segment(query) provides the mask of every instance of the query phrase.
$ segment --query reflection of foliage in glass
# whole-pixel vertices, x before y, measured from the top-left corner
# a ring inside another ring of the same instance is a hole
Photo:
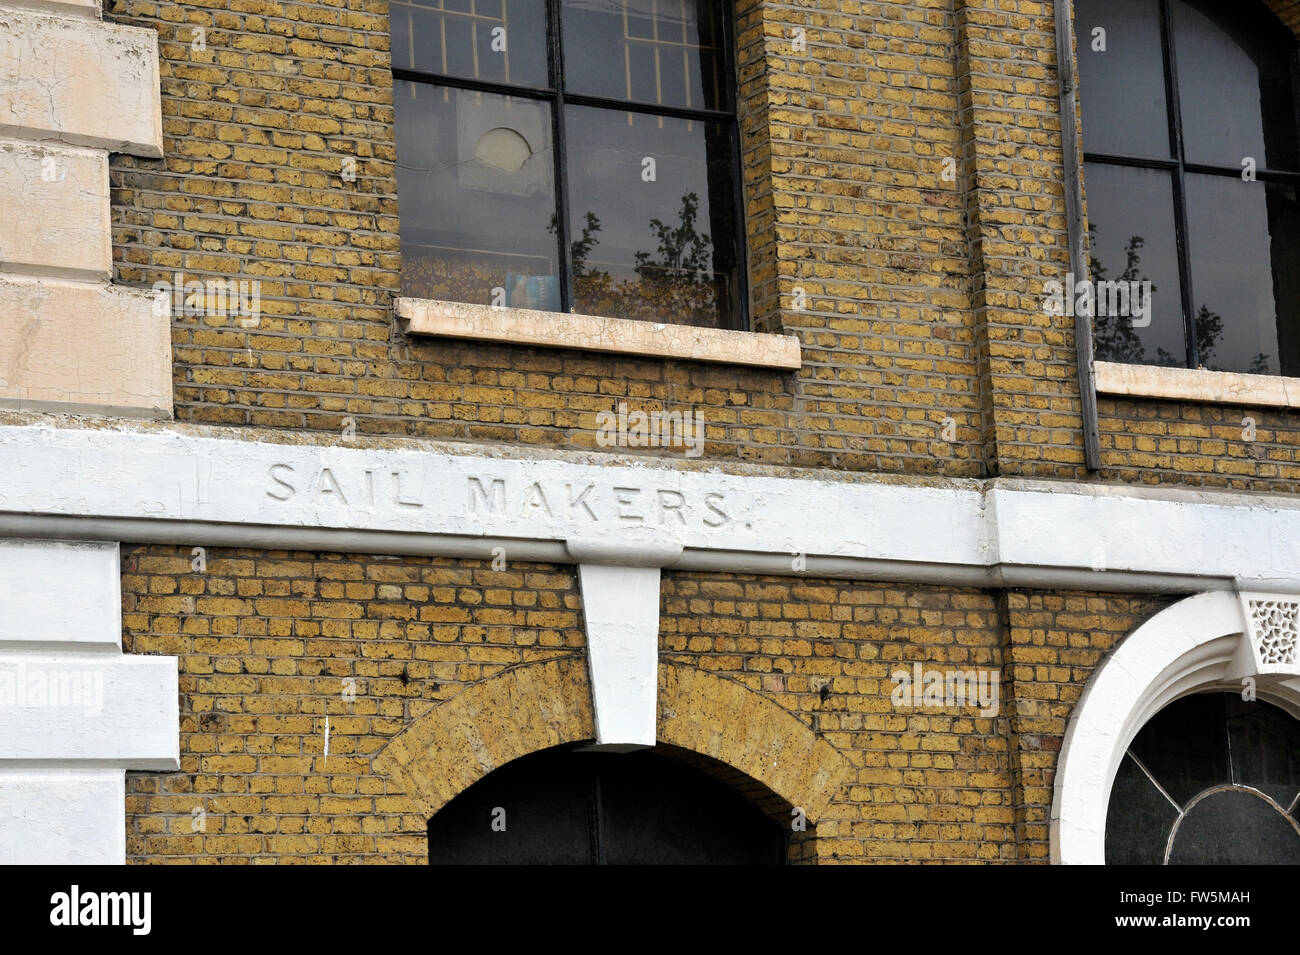
[[[1132,326],[1132,316],[1108,315],[1094,315],[1095,358],[1099,360],[1137,364],[1146,363],[1145,348],[1139,336]],[[1145,242],[1141,236],[1131,236],[1124,249],[1126,260],[1125,268],[1115,280],[1120,282],[1147,281],[1139,270],[1141,258],[1138,252]],[[1097,249],[1096,226],[1089,224],[1090,264],[1090,277],[1095,284],[1107,280],[1107,269],[1091,251]],[[1177,362],[1165,361],[1163,354],[1159,364],[1178,364]],[[1153,284],[1150,292],[1155,293],[1156,288]]]
[[[592,254],[598,245],[601,221],[593,212],[586,212],[580,236],[570,242],[575,309],[582,313],[713,327],[718,325],[720,300],[716,278],[709,269],[710,237],[695,230],[699,197],[692,193],[683,196],[679,224],[671,228],[655,217],[648,226],[658,245],[656,253],[636,252],[634,256],[636,278],[616,282],[610,274],[590,264]],[[478,256],[412,246],[403,251],[402,290],[404,296],[490,305],[494,300],[494,289],[505,286],[508,271],[528,273],[528,265],[509,256]],[[554,215],[547,228],[553,234],[557,229]]]
[[[1132,327],[1131,316],[1095,315],[1094,320],[1095,357],[1100,360],[1134,364],[1154,364],[1163,366],[1186,367],[1185,357],[1176,356],[1162,347],[1157,347],[1155,362],[1147,360],[1145,347]],[[1203,304],[1197,311],[1194,326],[1200,367],[1209,370],[1228,370],[1214,364],[1214,352],[1223,334],[1223,318]],[[1139,269],[1141,259],[1138,251],[1145,245],[1142,236],[1131,236],[1124,248],[1126,264],[1116,281],[1131,282],[1148,281]],[[1107,280],[1107,268],[1090,251],[1090,268],[1092,281],[1099,282]],[[1268,373],[1268,355],[1261,353],[1254,357],[1247,371],[1251,373]],[[1090,250],[1097,249],[1096,225],[1089,224]],[[1156,286],[1151,284],[1151,293],[1156,292]]]
[[[683,195],[678,225],[670,227],[657,218],[650,219],[649,228],[657,243],[656,253],[641,251],[634,253],[636,278],[616,282],[609,273],[588,265],[592,253],[599,242],[600,220],[593,212],[587,211],[581,237],[570,243],[573,268],[574,304],[577,311],[591,314],[704,326],[716,326],[718,322],[719,296],[715,277],[708,267],[711,237],[696,230],[699,200],[694,192]]]

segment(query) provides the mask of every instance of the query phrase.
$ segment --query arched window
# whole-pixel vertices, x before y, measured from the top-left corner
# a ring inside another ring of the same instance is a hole
[[[1099,360],[1300,377],[1300,221],[1294,36],[1259,4],[1206,0],[1075,0],[1091,280],[1124,284],[1106,296],[1098,287],[1094,306],[1095,354]],[[1134,308],[1129,290],[1140,293],[1149,282],[1149,309]]]
[[[403,291],[409,297],[743,329],[743,269],[732,30],[724,3],[708,0],[394,0],[390,4]]]
[[[428,823],[430,864],[782,864],[786,858],[785,832],[768,816],[736,792],[702,772],[651,750],[610,753],[557,748],[523,757],[486,776],[447,804]]]
[[[1296,820],[1300,795],[1300,721],[1276,706],[1260,700],[1244,702],[1239,694],[1198,694],[1182,698],[1162,710],[1138,732],[1120,766],[1113,785],[1106,823],[1106,863],[1137,864],[1300,864],[1300,823]]]

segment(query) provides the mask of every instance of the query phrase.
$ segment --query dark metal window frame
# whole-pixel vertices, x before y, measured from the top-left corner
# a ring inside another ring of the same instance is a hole
[[[721,42],[724,109],[695,109],[585,95],[566,92],[562,35],[562,0],[546,0],[547,55],[549,87],[539,87],[501,83],[401,68],[392,69],[393,80],[544,101],[551,105],[557,233],[561,299],[561,312],[573,312],[571,228],[567,192],[567,143],[565,135],[565,107],[570,105],[726,124],[730,132],[732,155],[732,194],[737,279],[733,307],[734,328],[748,329],[748,299],[741,147],[737,114],[738,84],[736,61],[734,11],[730,2],[724,4]]]
[[[1166,101],[1166,117],[1172,158],[1164,159],[1109,153],[1084,152],[1084,163],[1151,169],[1173,173],[1173,183],[1176,253],[1178,261],[1186,356],[1186,367],[1196,369],[1200,365],[1195,327],[1196,310],[1194,304],[1187,222],[1186,175],[1190,173],[1240,178],[1243,168],[1188,162],[1185,155],[1172,17],[1170,0],[1159,0],[1159,10],[1161,22],[1162,56]],[[1290,42],[1291,83],[1296,111],[1295,122],[1300,129],[1300,69],[1296,37],[1279,23],[1276,33]],[[1300,186],[1300,173],[1256,167],[1255,178],[1261,182],[1283,182]],[[1089,120],[1086,114],[1083,119],[1085,126]],[[1300,322],[1300,315],[1292,318]]]

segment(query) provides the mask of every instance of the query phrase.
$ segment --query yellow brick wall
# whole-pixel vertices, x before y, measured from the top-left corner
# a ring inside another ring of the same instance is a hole
[[[209,549],[205,569],[196,569],[189,548],[151,545],[123,548],[124,651],[177,655],[180,669],[181,771],[127,773],[127,852],[130,862],[425,862],[427,818],[375,763],[388,742],[434,708],[514,666],[555,660],[586,673],[580,598],[571,568],[521,564],[497,571],[477,561]],[[739,575],[665,573],[661,591],[661,663],[706,673],[755,692],[804,724],[851,766],[813,831],[792,840],[792,862],[1044,861],[1052,776],[1069,712],[1088,676],[1112,644],[1170,601],[1094,594],[1028,594]],[[1001,710],[986,718],[970,707],[939,711],[900,710],[891,702],[892,672],[919,660],[926,668],[987,669],[1001,673]],[[722,776],[761,802],[760,785],[733,770]],[[799,765],[774,769],[783,790],[798,789]],[[726,728],[697,726],[703,738]],[[324,750],[326,716],[330,719],[329,755]]]
[[[112,158],[115,280],[140,286],[184,276],[261,281],[263,320],[252,329],[231,318],[177,316],[173,323],[176,415],[184,421],[338,432],[350,417],[361,433],[419,435],[566,447],[595,447],[596,413],[616,408],[697,410],[708,424],[706,457],[858,470],[939,474],[1085,477],[1072,321],[1043,311],[1043,282],[1064,274],[1068,265],[1051,2],[970,0],[944,8],[925,3],[738,0],[736,11],[743,183],[754,329],[799,336],[805,363],[798,373],[782,374],[711,365],[407,337],[393,318],[392,301],[401,283],[387,3],[226,0],[203,5],[111,0],[110,19],[157,29],[160,39],[165,159]],[[1296,480],[1300,414],[1268,412],[1276,452],[1261,460],[1221,446],[1206,421],[1237,414],[1219,407],[1102,400],[1103,478],[1159,483],[1238,484],[1285,490]],[[1171,416],[1165,437],[1182,440],[1178,450],[1148,447],[1147,419]],[[356,182],[343,180],[343,161],[357,162]]]

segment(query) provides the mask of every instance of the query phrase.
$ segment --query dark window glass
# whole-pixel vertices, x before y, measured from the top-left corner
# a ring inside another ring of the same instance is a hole
[[[1090,276],[1096,282],[1138,282],[1137,290],[1145,297],[1141,283],[1150,282],[1149,314],[1102,314],[1100,309],[1094,317],[1095,353],[1097,359],[1138,364],[1183,365],[1186,350],[1176,244],[1172,176],[1166,171],[1091,163],[1086,168],[1090,247]],[[1137,312],[1131,295],[1129,313]]]
[[[1168,864],[1300,864],[1300,833],[1294,821],[1254,793],[1239,789],[1224,789],[1207,795],[1187,811],[1173,835]]]
[[[1292,98],[1291,57],[1252,10],[1233,6],[1228,17],[1223,4],[1174,0],[1172,6],[1179,96],[1187,162],[1239,167],[1244,157],[1252,157],[1259,168],[1296,169],[1296,115]]]
[[[547,65],[545,4],[534,0],[390,0],[392,56],[394,68],[446,76],[528,86],[547,85]]]
[[[1279,331],[1295,323],[1279,322],[1279,316],[1300,316],[1294,268],[1275,269],[1274,249],[1290,266],[1300,248],[1294,187],[1285,184],[1248,182],[1235,178],[1188,174],[1187,178],[1189,255],[1192,271],[1199,364],[1207,369],[1268,374],[1300,374],[1292,338],[1284,367],[1280,360]]]
[[[723,78],[722,4],[709,0],[564,0],[562,5],[565,49],[583,51],[565,59],[566,89],[573,93],[687,108],[727,109],[727,98]]]
[[[525,756],[483,778],[445,806],[428,822],[429,862],[437,864],[783,864],[785,856],[785,833],[777,824],[739,794],[701,772],[651,750],[617,754],[556,749]]]
[[[542,101],[400,81],[394,87],[398,155],[405,158],[396,169],[401,202],[404,293],[415,297],[555,310],[559,307],[558,245],[554,232],[555,201],[550,106]]]
[[[1078,0],[1076,11],[1092,263],[1114,275],[1127,269],[1136,251],[1141,271],[1156,285],[1150,327],[1128,318],[1094,313],[1096,358],[1103,360],[1206,368],[1212,370],[1300,376],[1300,221],[1294,189],[1299,185],[1293,36],[1259,4],[1240,5],[1205,0]]]
[[[650,320],[668,314],[683,324],[712,325],[732,299],[728,286],[736,266],[734,211],[729,203],[712,201],[712,196],[728,194],[727,183],[732,171],[731,138],[725,126],[693,120],[570,106],[567,125],[570,165],[570,218],[576,236],[573,256],[575,307],[580,312]]]
[[[1075,8],[1084,146],[1087,152],[1167,158],[1171,155],[1166,106],[1159,0],[1077,0]]]
[[[1198,694],[1178,700],[1153,717],[1136,735],[1112,785],[1106,832],[1106,858],[1109,863],[1154,864],[1259,864],[1300,862],[1300,825],[1296,817],[1300,794],[1300,720],[1264,701],[1243,701],[1237,694]]]
[[[741,221],[737,202],[738,162],[722,4],[700,0],[407,0],[393,0],[393,27],[398,177],[403,263],[402,291],[409,296],[719,327],[744,328]]]
[[[1111,814],[1108,820],[1106,839],[1106,861],[1111,864],[1133,864],[1156,865],[1163,864],[1169,834],[1180,813],[1130,754],[1126,754],[1112,787],[1111,804],[1123,806],[1123,811]]]

